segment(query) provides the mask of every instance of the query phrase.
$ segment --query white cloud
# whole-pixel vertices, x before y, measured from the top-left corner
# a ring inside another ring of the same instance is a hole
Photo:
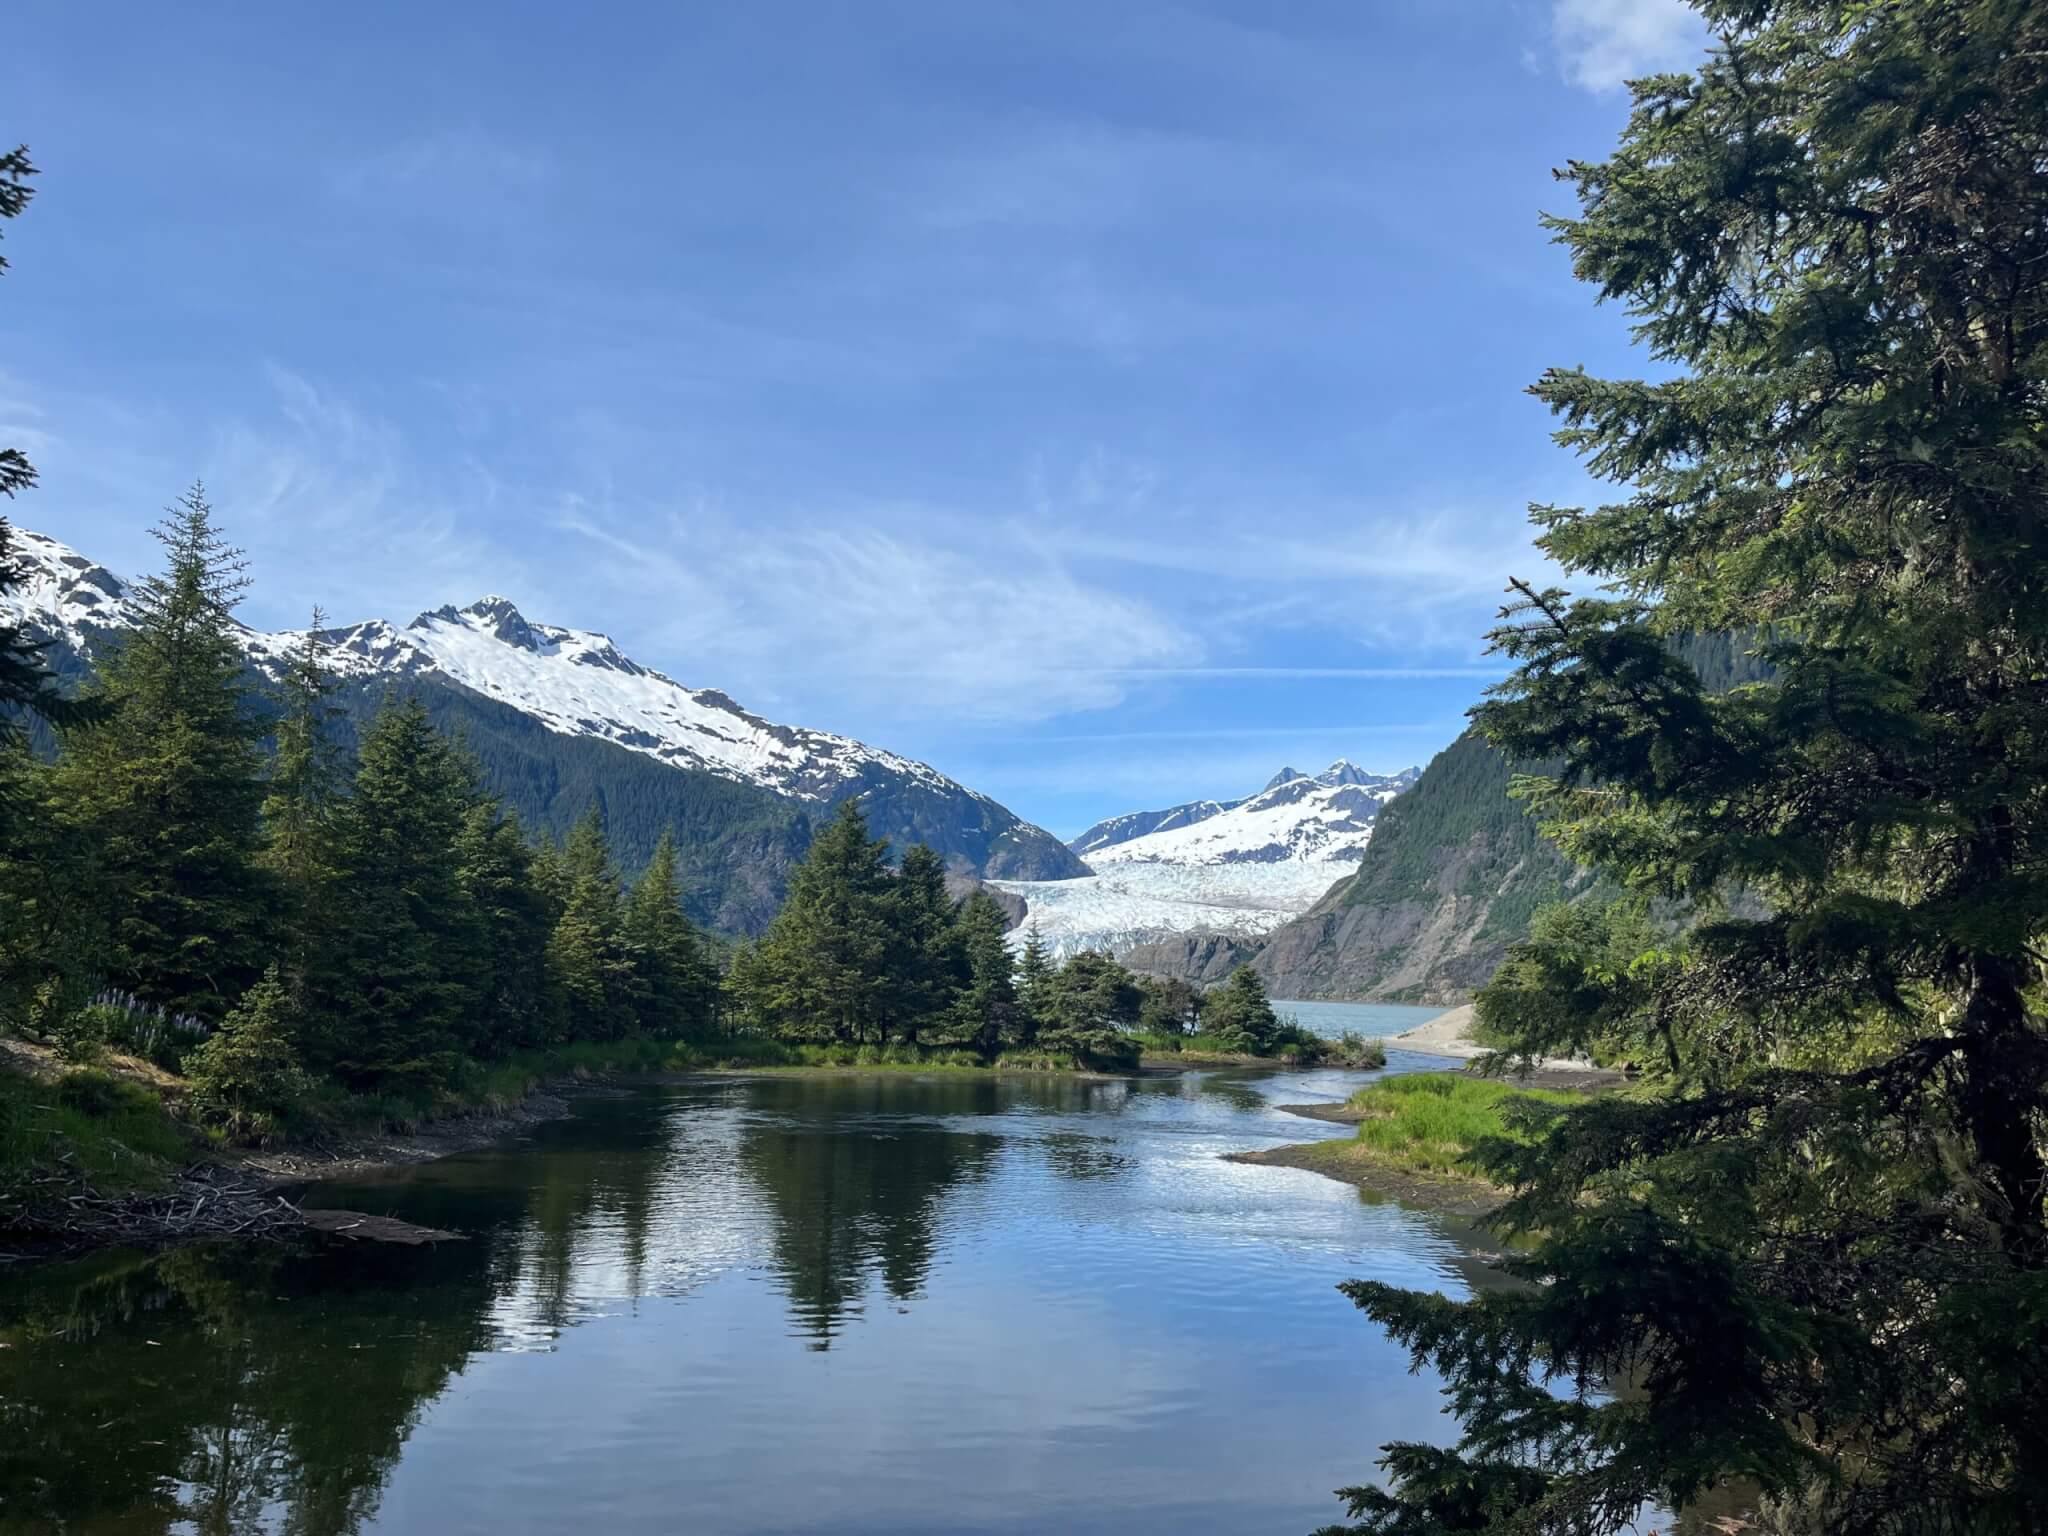
[[[1567,80],[1593,92],[1618,88],[1629,79],[1662,70],[1686,67],[1696,60],[1707,36],[1699,15],[1686,0],[1555,0],[1552,18],[1553,39]]]
[[[996,534],[982,547],[960,550],[890,533],[863,520],[755,531],[702,511],[670,518],[661,539],[629,538],[576,511],[563,525],[618,558],[603,567],[605,580],[647,614],[645,659],[697,685],[742,675],[825,685],[866,714],[917,717],[941,714],[962,721],[1031,721],[1070,711],[1113,707],[1145,674],[1199,663],[1203,648],[1194,636],[1143,602],[1076,578],[1058,558],[1016,549]]]

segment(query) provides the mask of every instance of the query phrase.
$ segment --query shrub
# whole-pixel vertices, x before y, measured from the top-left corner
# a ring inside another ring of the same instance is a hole
[[[59,1053],[68,1061],[83,1065],[95,1065],[105,1057],[110,1033],[109,1011],[91,1004],[70,1013],[59,1022],[52,1032]]]
[[[305,1102],[309,1085],[287,1031],[288,1000],[272,969],[203,1043],[189,1053],[186,1064],[194,1103],[202,1119],[238,1139],[261,1141],[269,1138]]]

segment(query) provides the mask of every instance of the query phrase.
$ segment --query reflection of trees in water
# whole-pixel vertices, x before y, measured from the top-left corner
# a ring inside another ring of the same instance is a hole
[[[627,1105],[556,1128],[543,1154],[453,1162],[405,1185],[329,1191],[329,1199],[472,1234],[472,1240],[425,1250],[327,1243],[314,1248],[194,1247],[154,1256],[114,1254],[7,1274],[0,1293],[0,1437],[0,1536],[74,1529],[344,1536],[371,1518],[412,1428],[473,1355],[502,1346],[504,1326],[556,1331],[575,1321],[576,1286],[611,1261],[637,1295],[666,1181],[698,1177],[661,1105]],[[1130,1082],[983,1078],[958,1081],[867,1079],[749,1081],[716,1105],[750,1111],[737,1136],[738,1167],[767,1202],[778,1273],[797,1321],[823,1349],[874,1280],[899,1302],[919,1294],[934,1263],[946,1194],[991,1175],[1001,1141],[973,1123],[1012,1109],[1054,1118],[1118,1112],[1133,1092]],[[1068,1178],[1102,1179],[1123,1166],[1112,1142],[1056,1129],[1044,1136],[1049,1165]]]
[[[111,1255],[9,1275],[1,1300],[0,1400],[0,1536],[81,1527],[143,1533],[187,1528],[211,1536],[277,1530],[292,1536],[341,1536],[368,1521],[419,1417],[472,1357],[500,1344],[499,1319],[509,1307],[524,1321],[560,1326],[569,1315],[573,1279],[603,1231],[629,1275],[645,1263],[647,1227],[668,1140],[658,1121],[621,1118],[592,1135],[516,1165],[534,1176],[524,1187],[506,1185],[502,1164],[445,1164],[433,1180],[406,1185],[405,1215],[472,1234],[474,1240],[415,1250],[327,1243],[311,1249],[217,1246],[149,1256]],[[380,1211],[392,1205],[388,1187],[332,1193]]]
[[[920,1291],[933,1260],[942,1197],[952,1188],[987,1177],[1000,1142],[992,1135],[947,1129],[928,1116],[989,1112],[997,1083],[946,1084],[950,1092],[919,1094],[919,1117],[891,1118],[904,1086],[876,1079],[848,1079],[827,1084],[768,1084],[752,1104],[758,1111],[798,1102],[774,1089],[804,1087],[800,1116],[755,1119],[742,1131],[740,1165],[758,1184],[771,1206],[776,1267],[796,1320],[820,1349],[827,1348],[846,1315],[857,1313],[872,1276],[878,1276],[889,1297],[906,1302]]]
[[[352,1531],[372,1512],[419,1412],[485,1344],[486,1256],[480,1245],[453,1244],[430,1252],[409,1251],[404,1284],[392,1284],[385,1253],[294,1254],[275,1249],[188,1249],[153,1258],[112,1257],[13,1276],[0,1309],[0,1332],[13,1347],[0,1353],[0,1533],[45,1532],[104,1522],[124,1531],[164,1530],[176,1525],[212,1534],[277,1529],[303,1536]]]

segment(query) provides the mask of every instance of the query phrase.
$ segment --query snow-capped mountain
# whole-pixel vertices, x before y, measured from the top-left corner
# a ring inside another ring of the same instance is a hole
[[[1315,776],[1285,769],[1257,794],[1231,801],[1198,801],[1164,811],[1131,813],[1096,824],[1069,845],[1085,855],[1093,872],[1087,879],[1046,882],[1006,880],[992,883],[1026,900],[1027,920],[1059,954],[1092,947],[1117,951],[1191,933],[1255,939],[1306,910],[1335,882],[1358,869],[1379,810],[1419,776],[1414,767],[1394,775],[1373,775],[1341,759]]]
[[[1109,818],[1095,824],[1069,842],[1069,846],[1084,858],[1098,850],[1158,832],[1189,826],[1214,816],[1243,802],[1231,801],[1201,800],[1162,810],[1131,812]]]
[[[1054,837],[923,763],[827,732],[778,724],[751,713],[715,689],[691,688],[628,658],[603,634],[532,622],[507,598],[491,595],[461,608],[446,606],[420,615],[402,627],[379,619],[321,631],[328,666],[345,681],[381,688],[399,680],[502,704],[556,736],[605,743],[676,769],[759,789],[815,815],[845,798],[861,796],[875,831],[896,841],[927,840],[961,870],[1047,880],[1085,874],[1085,866]],[[17,527],[13,536],[28,579],[0,599],[0,612],[18,620],[83,663],[137,619],[133,597],[123,580],[53,538]],[[254,668],[274,677],[305,632],[243,632]]]

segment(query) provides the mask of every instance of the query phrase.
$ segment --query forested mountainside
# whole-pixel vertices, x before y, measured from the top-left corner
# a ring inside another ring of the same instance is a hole
[[[1056,838],[927,766],[839,736],[761,720],[713,689],[689,689],[626,658],[602,636],[529,622],[503,598],[487,598],[462,609],[443,607],[400,628],[380,620],[324,631],[337,677],[345,745],[392,690],[419,695],[437,727],[463,738],[482,766],[486,784],[530,829],[560,836],[593,804],[600,806],[621,872],[635,878],[666,829],[676,836],[686,905],[693,919],[730,934],[757,934],[780,906],[789,872],[834,806],[857,798],[871,827],[899,849],[925,842],[959,875],[1055,880],[1083,875],[1087,867]],[[71,688],[84,685],[98,649],[117,642],[132,620],[127,582],[52,538],[16,529],[28,579],[6,606],[50,647],[46,660]],[[271,680],[293,637],[244,630],[253,672]]]
[[[1592,878],[1564,860],[1507,792],[1515,769],[1485,741],[1468,730],[1428,764],[1417,782],[1382,811],[1362,865],[1306,913],[1272,932],[1250,962],[1275,997],[1359,999],[1451,1004],[1465,1002],[1492,974],[1540,905],[1592,890]],[[1751,637],[1707,634],[1673,642],[1710,690],[1719,691],[1768,676]]]

